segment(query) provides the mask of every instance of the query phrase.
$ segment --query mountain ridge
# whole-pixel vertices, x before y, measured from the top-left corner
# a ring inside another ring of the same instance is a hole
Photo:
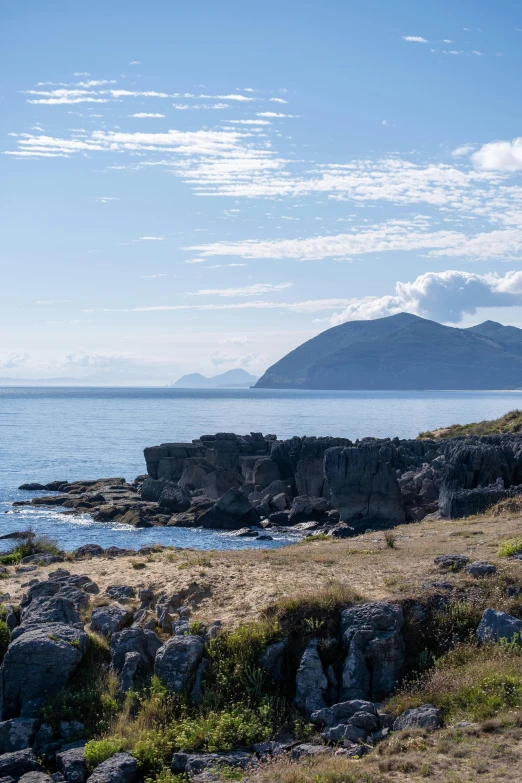
[[[200,373],[192,373],[183,376],[171,385],[174,388],[198,388],[202,389],[209,388],[238,388],[243,387],[248,388],[254,385],[259,379],[241,368],[236,368],[211,377],[204,376]]]
[[[468,328],[451,327],[407,313],[400,314],[370,321],[353,321],[328,329],[295,349],[270,367],[256,384],[256,388],[291,388],[335,390],[422,390],[506,389],[522,387],[522,330],[490,321]]]

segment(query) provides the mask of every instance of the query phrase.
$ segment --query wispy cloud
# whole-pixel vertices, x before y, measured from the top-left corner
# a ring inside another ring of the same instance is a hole
[[[143,112],[139,112],[134,114],[129,115],[130,117],[135,118],[165,118],[166,114],[156,113]]]
[[[292,283],[288,282],[279,284],[264,284],[260,283],[236,288],[214,289],[203,289],[187,294],[193,296],[210,296],[231,297],[256,296],[268,293],[287,289],[291,287]]]
[[[428,40],[420,36],[402,36],[403,40],[408,42],[423,43],[428,43]]]

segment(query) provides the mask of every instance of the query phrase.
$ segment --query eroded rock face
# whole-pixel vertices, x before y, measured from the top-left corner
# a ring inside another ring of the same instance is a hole
[[[53,623],[40,626],[30,627],[10,644],[0,668],[0,683],[3,693],[2,719],[15,718],[24,706],[29,704],[60,690],[65,686],[83,656],[88,644],[88,635],[83,631],[71,626],[57,623]]]
[[[85,757],[85,751],[83,746],[60,751],[56,755],[56,763],[58,771],[62,773],[68,783],[83,783],[87,780],[88,774],[87,763]]]
[[[318,651],[318,640],[312,640],[308,645],[302,657],[296,677],[296,688],[295,703],[304,715],[308,716],[317,711],[327,707],[326,698],[328,690],[328,681]]]
[[[199,524],[206,528],[233,530],[248,526],[253,525],[259,522],[259,516],[246,497],[237,489],[229,489],[218,501],[199,518]]]
[[[407,710],[397,717],[393,725],[393,730],[396,731],[407,729],[419,728],[431,731],[441,728],[442,724],[441,711],[430,704]]]
[[[144,669],[151,671],[157,651],[161,646],[161,641],[153,631],[137,627],[128,628],[116,633],[112,636],[111,647],[112,661],[117,673],[122,671],[127,653],[137,653],[139,656]]]
[[[156,655],[154,667],[154,672],[170,691],[181,692],[189,686],[195,677],[204,652],[204,644],[200,636],[186,635],[171,638],[159,649]]]
[[[29,772],[43,772],[43,768],[29,748],[21,751],[3,754],[0,758],[0,779],[5,778],[11,778],[18,779],[23,775]]]
[[[476,638],[481,643],[497,643],[501,638],[511,642],[516,633],[519,637],[522,633],[522,620],[499,610],[488,608],[484,612],[476,632]]]
[[[374,524],[390,526],[405,522],[404,504],[397,478],[392,448],[388,446],[369,445],[346,448],[333,448],[326,451],[324,463],[325,478],[328,483],[332,503],[339,512],[341,520],[361,531]]]
[[[35,736],[37,725],[37,721],[33,719],[28,719],[19,718],[6,721],[0,723],[0,755],[6,753],[10,753],[31,747]]]
[[[88,783],[137,783],[139,777],[137,760],[127,753],[117,753],[95,768],[88,779]]]
[[[96,632],[108,637],[121,630],[131,622],[134,613],[115,604],[109,604],[109,605],[96,608],[93,610],[91,618],[91,629]]]
[[[317,725],[323,725],[329,727],[345,723],[355,715],[361,713],[366,713],[377,718],[377,712],[373,702],[359,699],[356,699],[334,704],[330,707],[313,712],[310,717],[311,722]]]
[[[343,641],[347,654],[343,669],[341,688],[341,698],[345,700],[361,699],[376,702],[382,701],[400,681],[404,670],[405,645],[401,632],[404,622],[402,607],[382,602],[372,602],[357,605],[345,610],[342,615],[342,625]]]

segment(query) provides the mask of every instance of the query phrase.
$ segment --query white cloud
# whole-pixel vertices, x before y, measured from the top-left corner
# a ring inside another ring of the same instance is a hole
[[[420,36],[402,36],[402,40],[409,42],[424,43],[428,43],[427,39],[424,38]]]
[[[272,124],[267,120],[243,119],[245,120],[226,120],[226,122],[230,124],[253,125],[262,125],[266,126]]]
[[[134,241],[164,241],[166,237],[162,236],[143,236],[141,237]]]
[[[270,284],[265,284],[259,283],[244,287],[221,289],[202,289],[188,294],[192,296],[212,296],[212,295],[224,297],[245,296],[257,296],[266,293],[283,290],[292,286],[292,283]]]
[[[110,308],[84,309],[83,313],[104,312],[160,312],[198,310],[206,311],[235,310],[253,310],[276,309],[305,314],[333,310],[352,304],[354,300],[345,298],[332,298],[317,300],[309,300],[294,302],[278,302],[262,300],[255,300],[247,302],[239,302],[223,304],[185,305],[155,305],[139,306],[132,308]]]
[[[119,198],[117,197],[99,196],[101,197],[94,197],[94,200],[100,203],[108,203],[110,202],[119,200]]]
[[[220,342],[223,344],[229,344],[242,345],[246,344],[249,340],[248,336],[236,335],[238,336],[227,337]]]
[[[203,263],[207,260],[204,258],[191,258],[193,259],[189,259],[185,260],[185,263],[188,264],[198,264]]]
[[[133,60],[131,61],[127,64],[131,66],[134,65],[139,65],[140,63],[141,62],[137,60]]]
[[[266,111],[264,112],[260,112],[256,113],[256,116],[260,117],[277,118],[289,117],[290,118],[296,116],[290,114],[274,112],[270,111]]]
[[[261,362],[266,361],[266,357],[264,355],[257,353],[250,353],[245,355],[229,354],[215,351],[211,353],[209,358],[214,366],[218,367],[225,364],[232,365],[235,367],[243,367],[260,364]]]
[[[475,149],[474,145],[470,144],[465,144],[453,150],[450,154],[454,157],[461,157],[468,156]]]
[[[286,104],[289,102],[281,98],[275,97],[273,97],[268,100],[271,102],[276,102],[280,104]]]
[[[522,170],[522,136],[509,141],[496,141],[485,144],[472,155],[472,162],[478,170],[513,172]]]
[[[5,369],[12,369],[17,368],[23,366],[27,362],[29,358],[29,354],[25,353],[18,353],[10,352],[4,359],[0,361],[0,368]]]
[[[129,116],[133,118],[165,118],[166,114],[156,113],[141,112],[130,115]]]
[[[71,299],[55,299],[53,300],[37,300],[36,303],[38,305],[52,305],[64,303],[68,303],[72,301]]]
[[[482,275],[454,270],[449,270],[442,272],[428,272],[418,277],[411,283],[396,282],[395,294],[381,297],[369,297],[354,301],[342,312],[331,317],[331,322],[334,326],[347,321],[373,319],[395,314],[403,311],[439,321],[457,323],[462,320],[463,314],[474,314],[479,307],[509,307],[522,305],[522,271],[510,271],[503,277],[493,274]]]

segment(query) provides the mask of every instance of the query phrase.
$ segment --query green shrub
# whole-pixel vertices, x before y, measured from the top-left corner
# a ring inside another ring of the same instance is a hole
[[[240,706],[218,712],[210,712],[206,715],[180,721],[175,730],[175,743],[178,750],[190,752],[200,751],[211,752],[228,751],[239,745],[249,746],[253,743],[270,739],[273,731],[272,718],[272,705],[268,702],[254,710]]]
[[[230,705],[243,703],[251,707],[259,704],[266,686],[264,673],[259,665],[259,660],[266,647],[280,638],[278,622],[273,619],[244,624],[229,632],[223,633],[210,642],[208,649],[210,668],[204,684],[204,694],[203,709],[215,712],[221,709],[228,709]]]
[[[97,766],[114,755],[116,753],[127,749],[126,744],[124,739],[120,737],[110,737],[97,740],[92,740],[85,745],[85,759],[90,772]]]
[[[515,539],[510,539],[502,543],[499,548],[498,553],[498,557],[509,557],[522,552],[522,538],[513,538]]]
[[[10,640],[11,633],[5,621],[6,620],[0,620],[0,664],[7,650]]]

